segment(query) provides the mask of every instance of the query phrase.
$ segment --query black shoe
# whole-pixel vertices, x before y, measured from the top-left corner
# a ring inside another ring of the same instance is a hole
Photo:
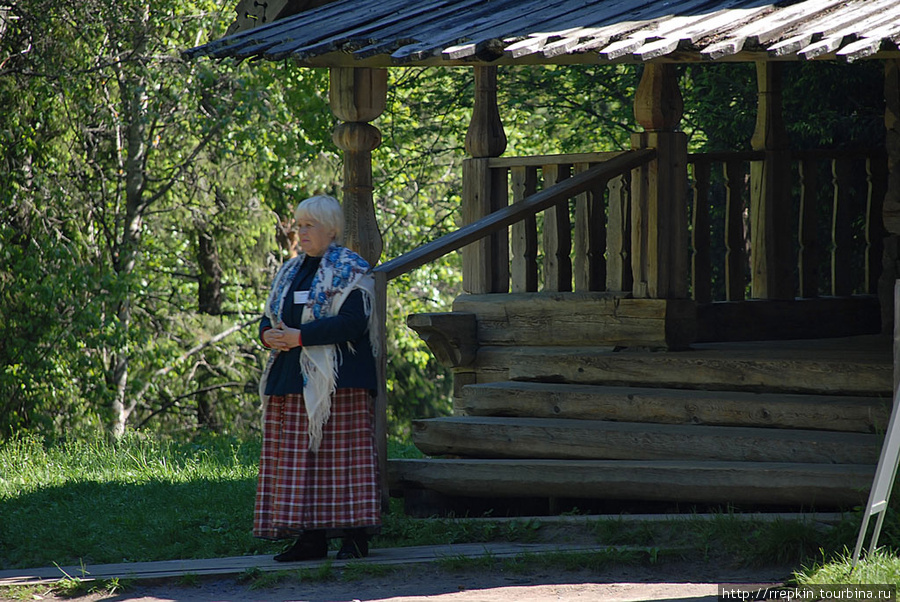
[[[324,531],[313,531],[305,533],[290,548],[273,557],[276,562],[294,562],[317,559],[321,559],[327,557],[327,542]]]
[[[337,560],[346,560],[367,557],[369,549],[367,536],[363,534],[345,537],[342,542],[342,546],[336,556]]]

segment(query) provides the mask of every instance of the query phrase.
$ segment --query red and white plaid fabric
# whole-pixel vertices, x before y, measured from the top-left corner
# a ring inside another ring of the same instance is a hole
[[[265,412],[263,444],[260,462],[253,533],[256,537],[274,539],[293,537],[305,530],[371,527],[380,525],[381,500],[374,430],[374,403],[366,389],[342,389],[338,388],[333,397],[330,417],[325,426],[320,450],[316,454],[308,450],[308,423],[302,395],[271,396]]]

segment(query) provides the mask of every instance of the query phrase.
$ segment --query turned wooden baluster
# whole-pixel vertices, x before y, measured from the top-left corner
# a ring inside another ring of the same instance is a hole
[[[542,232],[544,259],[544,290],[551,291],[572,291],[571,234],[571,223],[569,213],[569,201],[565,200],[544,212],[544,219]],[[542,166],[543,182],[544,188],[548,188],[570,177],[571,173],[568,165],[551,164]]]
[[[877,293],[884,248],[884,240],[886,233],[882,217],[883,204],[886,192],[888,162],[883,154],[867,157],[866,167],[867,171],[867,202],[866,213],[865,288],[864,293],[873,294]]]
[[[818,182],[816,161],[812,159],[803,159],[799,165],[800,189],[799,244],[798,264],[800,297],[805,298],[817,297],[819,293],[819,275],[820,247],[817,230],[818,217],[817,212],[817,192]]]
[[[699,159],[693,164],[693,181],[692,240],[692,296],[695,301],[704,303],[711,301],[711,263],[710,248],[711,240],[709,206],[710,175],[711,171],[710,161]]]
[[[576,291],[605,291],[606,279],[606,264],[604,258],[606,243],[606,219],[604,201],[605,184],[598,184],[596,187],[576,197],[574,241],[574,270]],[[589,169],[590,165],[586,163],[580,163],[573,166],[576,174]]]
[[[606,290],[619,292],[632,290],[633,282],[630,253],[631,249],[630,198],[630,178],[627,174],[611,179],[607,185],[609,202],[608,207],[608,219],[606,251],[607,262],[606,267],[607,275]]]
[[[743,195],[745,188],[744,170],[742,162],[738,160],[726,161],[724,166],[726,183],[725,240],[726,255],[725,262],[725,277],[726,301],[744,301],[746,284],[745,271],[747,263],[745,252],[744,221],[744,209],[745,205]]]
[[[833,186],[833,194],[831,266],[832,285],[831,290],[833,296],[849,296],[853,290],[851,260],[852,234],[851,221],[853,216],[851,182],[853,167],[849,159],[833,159],[832,164]]]
[[[511,271],[511,292],[536,292],[538,288],[538,265],[537,261],[538,245],[536,219],[533,215],[521,221],[514,223],[511,227],[511,239],[510,244],[512,256],[510,261]],[[537,186],[537,167],[516,166],[511,168],[510,178],[513,197],[513,202],[518,202],[535,193]]]

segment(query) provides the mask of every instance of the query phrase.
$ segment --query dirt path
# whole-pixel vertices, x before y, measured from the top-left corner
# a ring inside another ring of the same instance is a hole
[[[294,575],[282,576],[278,582],[261,580],[255,584],[241,583],[236,577],[208,578],[186,583],[179,580],[139,581],[129,585],[124,592],[113,594],[92,594],[74,598],[63,598],[48,592],[35,592],[39,599],[55,602],[74,600],[78,602],[207,602],[220,601],[393,602],[547,602],[560,600],[582,602],[627,602],[645,600],[694,600],[715,601],[719,583],[778,583],[791,575],[790,567],[771,567],[760,569],[724,567],[708,560],[701,562],[672,562],[651,566],[612,566],[599,571],[540,571],[506,573],[501,570],[474,570],[454,571],[428,565],[394,569],[382,576],[354,578],[345,574],[334,574],[328,581],[302,581]]]

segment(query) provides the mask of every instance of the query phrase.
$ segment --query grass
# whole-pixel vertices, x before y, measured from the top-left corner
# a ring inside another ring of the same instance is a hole
[[[188,443],[166,442],[133,433],[115,447],[101,439],[46,445],[34,438],[20,438],[7,441],[0,450],[0,567],[9,568],[90,563],[108,563],[206,557],[271,552],[272,545],[250,536],[259,445],[213,437]]]
[[[280,550],[283,544],[262,541],[251,537],[259,442],[209,436],[188,442],[169,441],[131,432],[116,446],[101,439],[48,443],[25,435],[0,444],[0,569],[20,568],[267,554]],[[612,564],[651,564],[681,557],[721,562],[723,558],[741,566],[783,564],[797,567],[797,583],[854,583],[900,583],[900,560],[895,553],[900,532],[890,510],[882,532],[887,549],[864,559],[851,575],[845,550],[855,542],[860,517],[854,514],[832,529],[797,521],[750,521],[725,512],[711,519],[644,522],[573,517],[570,524],[530,519],[495,521],[444,518],[414,519],[403,514],[400,501],[394,499],[373,547],[383,547],[502,541],[527,542],[589,539],[610,548],[597,552],[561,553],[537,557],[450,559],[445,562],[478,570],[492,567],[509,572],[552,567],[560,570],[599,569]],[[351,564],[339,571],[329,566],[311,571],[244,575],[246,582],[263,588],[274,579],[327,580],[339,578],[356,581],[394,570]],[[76,574],[59,585],[63,589],[97,588],[115,593],[123,584],[86,582]],[[391,445],[391,458],[416,454],[409,446]],[[615,549],[626,544],[635,550]],[[14,598],[14,589],[3,593]]]

